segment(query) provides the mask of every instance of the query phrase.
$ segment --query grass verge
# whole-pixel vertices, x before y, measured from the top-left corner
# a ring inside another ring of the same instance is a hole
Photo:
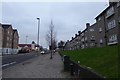
[[[83,66],[91,67],[92,69],[103,76],[107,77],[108,78],[118,78],[118,74],[119,70],[118,72],[119,58],[119,54],[120,46],[116,45],[112,46],[111,46],[99,48],[95,48],[83,49],[68,51],[64,50],[66,51],[61,51],[62,54],[70,56],[70,59],[76,62],[80,61],[80,65]]]

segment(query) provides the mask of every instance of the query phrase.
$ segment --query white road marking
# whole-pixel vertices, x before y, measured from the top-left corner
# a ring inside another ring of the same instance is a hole
[[[8,63],[11,64],[15,64],[17,62],[11,62],[13,63]]]
[[[14,64],[17,62],[10,62],[12,63],[5,64],[0,67],[3,67]]]

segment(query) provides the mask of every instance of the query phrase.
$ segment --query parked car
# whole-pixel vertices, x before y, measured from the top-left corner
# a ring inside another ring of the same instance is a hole
[[[39,53],[44,54],[45,54],[45,51],[42,51]]]

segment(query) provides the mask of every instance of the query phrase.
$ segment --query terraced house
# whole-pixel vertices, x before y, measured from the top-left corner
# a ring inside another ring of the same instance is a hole
[[[78,36],[76,33],[77,37],[73,38],[72,39],[72,40],[66,42],[65,47],[65,49],[69,50],[73,50],[79,48],[83,49],[84,48],[100,47],[102,47],[112,45],[120,44],[120,1],[118,2],[109,2],[109,6],[101,13],[95,18],[96,20],[96,22],[94,24],[90,25],[90,23],[86,23],[86,29],[79,33]],[[77,48],[75,47],[76,45],[77,47]],[[71,47],[68,47],[69,46]]]
[[[16,54],[18,49],[17,50],[18,46],[18,40],[19,38],[18,33],[16,29],[14,30],[12,27],[12,25],[6,24],[2,24],[2,29],[4,29],[0,31],[2,34],[2,36],[1,36],[3,40],[1,41],[0,41],[2,44],[2,51],[0,51],[4,54]]]

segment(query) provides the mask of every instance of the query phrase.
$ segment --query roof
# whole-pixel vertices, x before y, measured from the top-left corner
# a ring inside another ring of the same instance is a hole
[[[31,47],[31,44],[18,44],[19,47],[25,47],[26,46]]]
[[[112,6],[116,4],[118,2],[114,2],[112,3],[106,8],[105,9],[105,10],[104,10],[97,16],[94,18],[96,19],[100,16],[106,12],[106,9],[107,10]]]
[[[17,29],[13,29],[13,31],[17,31]]]
[[[17,29],[13,29],[14,33],[16,33],[14,32],[18,33]]]
[[[6,29],[12,26],[11,24],[2,24],[2,26],[5,30]]]

